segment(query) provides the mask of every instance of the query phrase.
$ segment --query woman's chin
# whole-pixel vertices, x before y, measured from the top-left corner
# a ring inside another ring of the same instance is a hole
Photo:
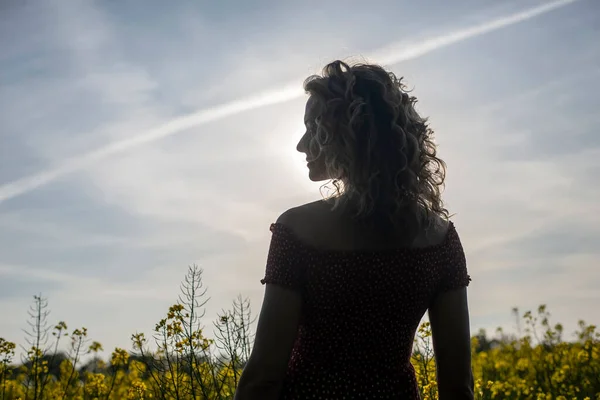
[[[314,182],[318,182],[328,180],[328,179],[325,175],[325,174],[314,172],[316,171],[309,170],[309,179]]]

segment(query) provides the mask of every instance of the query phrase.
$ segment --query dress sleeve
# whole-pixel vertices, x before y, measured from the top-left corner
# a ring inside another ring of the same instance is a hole
[[[468,273],[465,255],[460,238],[453,224],[451,222],[450,224],[447,241],[445,248],[443,260],[442,273],[441,280],[438,292],[443,292],[468,286],[471,280],[470,276]]]
[[[280,224],[276,223],[270,226],[272,236],[267,258],[265,276],[261,281],[262,284],[276,284],[296,290],[301,291],[304,286],[305,272],[306,268],[303,261],[303,248],[291,231],[286,227]]]

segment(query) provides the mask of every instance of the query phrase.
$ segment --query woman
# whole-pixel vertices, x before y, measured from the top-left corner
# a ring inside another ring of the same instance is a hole
[[[436,360],[439,399],[473,399],[469,320],[466,288],[470,281],[460,240],[440,197],[445,175],[445,163],[437,157],[431,129],[414,109],[416,99],[408,95],[400,79],[376,65],[362,64],[350,66],[340,60],[325,66],[322,76],[310,76],[303,85],[309,96],[305,112],[306,131],[296,149],[305,154],[311,181],[333,180],[336,191],[331,198],[293,208],[283,213],[271,227],[272,236],[263,283],[266,289],[252,353],[240,379],[235,399],[419,399],[415,372],[410,362],[414,335],[425,312],[429,312]]]

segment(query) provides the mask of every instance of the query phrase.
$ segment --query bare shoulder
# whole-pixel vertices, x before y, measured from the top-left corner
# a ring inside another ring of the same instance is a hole
[[[421,247],[434,246],[444,242],[448,234],[450,227],[450,223],[448,220],[441,217],[437,215],[432,215],[429,220],[428,224],[417,237],[415,240],[414,245],[417,247]]]
[[[325,203],[321,200],[294,207],[289,209],[284,212],[278,217],[277,222],[287,226],[290,228],[299,230],[309,225],[317,218],[325,215]]]
[[[437,215],[433,215],[429,227],[425,231],[426,241],[428,245],[432,245],[434,246],[443,242],[448,234],[448,230],[450,229],[450,221]]]
[[[276,222],[285,226],[289,229],[300,239],[307,244],[315,246],[320,246],[323,240],[323,236],[336,236],[331,233],[330,225],[332,218],[330,205],[321,200],[291,208],[281,214]]]
[[[322,248],[346,249],[355,247],[378,248],[381,244],[379,239],[374,239],[369,233],[365,232],[354,224],[353,219],[345,217],[343,214],[332,212],[332,204],[324,200],[320,200],[291,208],[280,215],[277,222],[285,226],[304,242],[310,245]],[[437,215],[431,215],[429,222],[421,231],[412,244],[415,247],[426,247],[438,245],[444,242],[448,234],[451,224],[447,219]],[[392,237],[389,245],[394,246]]]
[[[441,236],[443,239],[447,234],[451,224],[449,220],[442,217],[438,215],[434,215],[432,218],[431,224],[428,230],[430,232],[434,235]]]

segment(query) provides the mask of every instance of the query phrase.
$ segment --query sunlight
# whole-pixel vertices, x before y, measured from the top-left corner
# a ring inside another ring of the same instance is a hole
[[[300,122],[299,124],[295,124],[295,128],[290,132],[292,132],[285,141],[284,144],[285,148],[282,150],[285,156],[293,166],[295,171],[296,171],[304,176],[307,174],[306,158],[305,154],[298,152],[296,149],[298,143],[305,131],[304,125]]]
[[[268,142],[269,153],[277,155],[281,159],[282,167],[290,171],[292,175],[290,178],[300,186],[300,192],[305,191],[309,191],[318,194],[321,184],[313,182],[308,179],[308,171],[306,163],[306,156],[296,150],[298,142],[304,133],[305,129],[301,116],[295,116],[293,112],[281,119],[281,123],[278,124],[275,130],[277,134],[271,135]]]
[[[296,149],[298,142],[304,133],[305,129],[304,125],[301,121],[295,128],[290,130],[291,134],[287,136],[285,140],[282,140],[282,144],[279,150],[282,152],[287,164],[291,166],[293,171],[293,179],[298,182],[302,191],[309,191],[318,195],[323,182],[312,182],[308,177],[308,169],[306,161],[306,155],[297,151]]]

